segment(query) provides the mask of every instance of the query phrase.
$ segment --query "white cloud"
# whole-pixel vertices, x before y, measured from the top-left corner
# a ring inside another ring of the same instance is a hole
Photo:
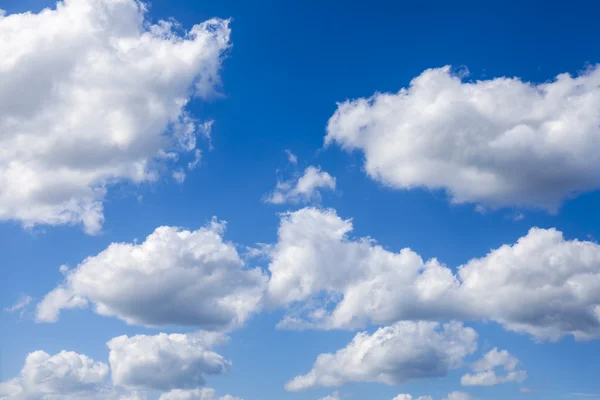
[[[336,391],[330,395],[328,395],[320,399],[321,400],[340,400],[341,398],[339,394],[340,393]]]
[[[472,398],[473,397],[469,394],[468,393],[455,391],[449,394],[448,395],[444,400],[471,400]]]
[[[288,157],[288,161],[292,164],[296,164],[298,163],[298,159],[296,155],[291,152],[290,150],[286,149],[285,151]]]
[[[143,183],[156,180],[166,165],[175,161],[181,154],[196,150],[196,134],[205,134],[203,125],[187,112],[186,105],[192,97],[209,97],[218,85],[222,54],[229,46],[230,31],[226,20],[214,19],[201,23],[179,36],[180,28],[174,21],[160,21],[154,25],[145,20],[146,5],[135,0],[65,0],[57,3],[56,8],[34,13],[0,15],[0,220],[15,220],[28,227],[40,224],[82,224],[87,233],[98,233],[103,223],[103,199],[110,185],[121,182]]]
[[[181,325],[195,326],[207,330],[220,330],[241,326],[260,305],[267,279],[260,269],[245,269],[235,247],[223,239],[225,223],[214,220],[208,225],[192,232],[175,227],[159,227],[140,244],[124,243],[114,243],[97,255],[88,257],[75,268],[69,271],[63,283],[46,295],[37,307],[36,318],[39,322],[53,322],[57,320],[61,309],[84,307],[91,301],[96,312],[106,316],[115,316],[129,323],[148,326]]]
[[[175,389],[167,393],[162,394],[158,400],[241,400],[240,398],[227,395],[218,398],[215,389],[205,388],[202,389],[197,389],[187,390]]]
[[[400,394],[393,398],[395,399],[392,400],[433,400],[431,396],[420,396],[417,398],[413,398],[413,396],[409,394]]]
[[[320,354],[312,368],[307,374],[295,377],[285,385],[286,390],[296,391],[321,386],[329,387],[342,385],[349,382],[376,382],[393,385],[419,379],[445,376],[448,372],[461,366],[465,357],[476,350],[477,333],[473,329],[464,327],[461,323],[453,322],[442,326],[434,322],[411,322],[405,321],[379,329],[371,335],[364,332],[358,333],[348,345],[334,354]]]
[[[370,238],[351,238],[352,221],[341,219],[333,210],[305,209],[283,214],[276,244],[270,252],[269,300],[272,304],[289,306],[288,312],[279,327],[298,329],[308,328],[329,329],[362,327],[369,323],[385,325],[401,320],[419,320],[479,319],[496,321],[511,331],[528,333],[540,340],[557,340],[567,334],[581,340],[600,338],[600,245],[589,241],[567,240],[557,230],[533,228],[514,244],[501,246],[480,259],[473,259],[457,268],[457,274],[434,258],[426,261],[408,247],[395,253],[378,245]]]
[[[321,171],[319,167],[309,166],[305,171],[303,176],[296,179],[278,182],[274,191],[266,197],[265,201],[273,204],[296,203],[302,203],[319,202],[321,198],[320,189],[331,190],[335,190],[336,184],[336,178],[332,177],[328,172]]]
[[[186,175],[186,173],[181,169],[176,169],[172,174],[173,179],[178,183],[181,184],[185,181]]]
[[[13,379],[9,381],[0,383],[0,398],[13,400],[26,399],[44,399],[71,398],[75,395],[83,396],[89,391],[93,391],[104,382],[108,375],[109,368],[106,364],[92,360],[86,356],[73,352],[64,351],[52,356],[43,351],[34,351],[27,356],[19,377]]]
[[[112,381],[114,385],[130,388],[163,390],[178,389],[192,389],[205,384],[205,375],[213,375],[228,372],[231,363],[212,350],[212,346],[223,341],[224,337],[215,333],[178,334],[169,335],[162,333],[154,336],[138,335],[132,337],[122,336],[114,338],[107,343],[110,350],[109,359],[112,372]]]
[[[518,359],[505,350],[499,351],[496,347],[487,353],[479,360],[473,364],[473,370],[477,373],[473,374],[465,374],[461,379],[462,386],[491,386],[511,382],[523,382],[527,377],[527,373],[523,370],[516,370],[519,363]],[[501,366],[506,373],[506,376],[497,376],[495,369]]]
[[[524,82],[517,78],[499,78],[466,83],[448,67],[427,70],[411,81],[410,86],[395,93],[377,93],[371,97],[339,103],[337,110],[328,123],[325,144],[337,143],[346,150],[360,149],[365,155],[364,168],[370,177],[390,187],[404,189],[419,187],[445,190],[453,203],[475,203],[494,208],[517,206],[541,208],[554,212],[565,199],[580,193],[600,188],[600,156],[596,150],[600,143],[600,66],[594,66],[575,78],[565,74],[558,75],[554,81],[538,84]]]
[[[22,310],[30,304],[33,299],[31,296],[25,295],[21,295],[15,304],[5,308],[4,309],[5,312],[12,313],[17,311]]]

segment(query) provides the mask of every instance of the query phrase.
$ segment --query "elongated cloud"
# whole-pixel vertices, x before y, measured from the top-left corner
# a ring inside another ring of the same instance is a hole
[[[379,329],[371,335],[364,332],[357,334],[347,346],[333,354],[319,354],[313,367],[307,374],[295,377],[285,385],[287,390],[296,391],[321,386],[330,387],[342,385],[349,382],[376,382],[393,385],[419,379],[444,376],[451,370],[458,368],[462,363],[464,358],[476,350],[477,333],[473,329],[464,327],[459,323],[452,323],[441,326],[433,322],[400,322],[391,326]]]
[[[335,143],[348,150],[360,150],[364,155],[364,168],[370,177],[388,186],[399,189],[425,188],[445,190],[453,203],[474,203],[493,208],[516,206],[540,208],[555,212],[564,200],[579,193],[600,188],[600,155],[596,150],[600,145],[600,66],[593,66],[575,77],[562,73],[550,82],[539,84],[528,83],[516,78],[504,78],[467,82],[446,67],[427,70],[411,81],[410,86],[395,93],[377,93],[369,98],[362,98],[341,103],[327,125],[326,145]]]
[[[509,330],[528,333],[541,340],[557,340],[566,335],[573,335],[578,341],[600,337],[600,245],[589,241],[566,240],[558,230],[533,228],[513,244],[502,246],[457,268],[455,272],[435,259],[424,261],[417,253],[407,248],[394,252],[383,248],[371,238],[351,238],[352,222],[339,217],[334,210],[306,208],[282,215],[277,244],[269,252],[271,278],[269,282],[268,296],[270,303],[290,307],[279,327],[295,329],[338,329],[359,328],[371,323],[384,325],[403,320],[427,320],[474,319],[495,320]]]
[[[15,220],[28,227],[40,224],[81,224],[88,233],[98,233],[103,223],[103,199],[111,184],[126,182],[137,184],[156,180],[163,169],[182,157],[192,160],[198,135],[205,136],[206,127],[187,111],[186,106],[192,97],[210,97],[218,83],[223,53],[229,46],[230,31],[226,20],[214,19],[200,23],[180,35],[180,27],[173,21],[151,24],[145,18],[146,6],[137,0],[66,0],[57,2],[56,7],[36,13],[10,14],[0,13],[0,220]]]
[[[176,325],[194,326],[207,330],[224,330],[240,326],[259,308],[267,281],[265,274],[259,269],[246,269],[234,246],[223,240],[225,223],[214,220],[207,226],[194,231],[185,230],[175,227],[159,227],[140,244],[126,243],[114,243],[97,255],[88,257],[75,268],[68,272],[63,283],[46,295],[37,307],[36,317],[39,322],[55,322],[63,309],[84,307],[91,303],[97,313],[107,316],[114,316],[131,324],[153,326]]]

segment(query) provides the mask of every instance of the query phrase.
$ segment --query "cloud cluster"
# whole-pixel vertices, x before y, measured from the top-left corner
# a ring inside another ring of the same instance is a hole
[[[103,223],[103,199],[109,186],[121,182],[143,183],[156,180],[165,166],[196,148],[196,137],[206,127],[187,112],[186,106],[192,97],[210,97],[218,83],[223,53],[229,46],[230,31],[227,20],[213,19],[194,26],[186,33],[173,21],[162,21],[152,24],[145,19],[146,6],[137,0],[64,0],[57,3],[55,8],[34,13],[10,14],[0,13],[0,220],[16,220],[29,227],[39,224],[82,224],[87,233],[98,233]]]
[[[319,329],[358,328],[370,323],[383,325],[402,320],[421,320],[480,319],[496,321],[511,331],[528,333],[540,340],[557,340],[568,334],[580,340],[600,338],[600,245],[592,242],[565,239],[558,230],[533,228],[511,245],[503,245],[481,258],[473,259],[457,268],[456,273],[435,259],[425,260],[408,248],[393,252],[382,247],[369,238],[351,238],[352,222],[341,218],[332,210],[305,208],[283,215],[278,233],[278,243],[271,249],[269,269],[271,273],[268,290],[269,301],[273,304],[289,306],[289,311],[279,327],[295,329],[315,328]]]
[[[114,243],[97,255],[88,257],[75,268],[68,272],[63,283],[46,295],[37,307],[36,318],[43,323],[56,321],[61,309],[79,307],[92,303],[96,312],[106,316],[114,316],[131,324],[152,326],[179,325],[195,326],[205,330],[223,330],[242,325],[260,305],[267,279],[266,275],[259,269],[246,269],[234,246],[223,240],[225,223],[214,220],[210,224],[195,231],[189,231],[174,227],[159,227],[140,244],[126,243]]]
[[[82,396],[104,382],[108,375],[109,369],[106,364],[92,360],[86,356],[73,352],[64,351],[52,356],[43,351],[34,351],[27,356],[19,377],[13,379],[7,382],[0,383],[0,398],[19,400],[20,399],[52,399],[54,395],[62,395],[66,398],[77,395]]]
[[[445,376],[448,372],[461,366],[465,357],[475,351],[478,335],[473,329],[465,327],[460,323],[454,322],[442,326],[434,322],[399,322],[393,325],[379,329],[371,335],[365,332],[358,333],[348,345],[334,353],[320,354],[308,374],[298,376],[287,383],[285,389],[295,391],[321,386],[330,387],[342,385],[349,382],[376,382],[392,385],[403,383],[418,379]]]
[[[156,391],[162,392],[159,400],[242,400],[229,395],[218,397],[213,389],[199,387],[205,385],[205,376],[224,373],[229,370],[231,363],[212,350],[213,346],[223,343],[227,338],[220,333],[198,332],[187,334],[168,334],[161,333],[153,336],[139,335],[131,337],[123,336],[114,338],[108,342],[110,370],[107,364],[95,361],[84,355],[68,351],[64,351],[52,356],[43,351],[36,351],[29,354],[19,376],[8,381],[0,383],[0,399],[11,400],[77,400],[81,399],[106,400],[143,400]],[[109,370],[111,375],[112,385],[108,382]]]
[[[331,176],[328,172],[322,171],[319,167],[309,166],[305,170],[303,175],[299,178],[290,180],[277,182],[276,189],[265,198],[265,202],[276,204],[292,203],[293,204],[302,203],[319,202],[321,198],[320,190],[335,190],[336,186],[336,178]]]
[[[519,363],[518,359],[505,350],[499,351],[496,347],[487,353],[479,360],[473,364],[473,369],[476,374],[465,374],[461,379],[462,386],[491,386],[504,383],[513,382],[523,382],[527,377],[527,373],[523,370],[516,370]],[[506,373],[506,376],[497,376],[496,369],[501,366]]]
[[[370,177],[390,187],[401,189],[420,187],[445,190],[453,203],[474,203],[493,208],[516,206],[540,208],[555,212],[564,200],[576,194],[600,188],[600,155],[596,150],[600,145],[600,66],[590,67],[575,77],[562,73],[550,82],[535,85],[516,78],[504,78],[467,82],[447,66],[425,71],[397,93],[378,93],[369,98],[362,98],[341,103],[327,125],[326,144],[336,143],[346,150],[359,150],[364,153],[364,168]]]

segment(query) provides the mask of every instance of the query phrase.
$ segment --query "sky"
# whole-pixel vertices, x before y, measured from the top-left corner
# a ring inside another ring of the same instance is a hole
[[[600,399],[596,368],[600,349],[600,155],[600,58],[597,53],[600,7],[594,1],[358,1],[334,2],[134,0],[1,0],[0,9],[0,399],[295,400],[419,400]]]

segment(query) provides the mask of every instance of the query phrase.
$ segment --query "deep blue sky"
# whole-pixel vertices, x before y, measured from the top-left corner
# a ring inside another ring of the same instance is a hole
[[[181,186],[166,177],[156,183],[136,187],[125,183],[109,190],[105,205],[105,223],[101,236],[86,236],[78,227],[39,227],[26,231],[16,222],[0,222],[0,249],[3,277],[0,283],[0,305],[9,307],[22,292],[39,299],[63,279],[57,268],[64,263],[73,266],[114,242],[141,239],[163,224],[196,229],[215,216],[228,222],[225,238],[242,246],[276,242],[278,213],[295,207],[264,204],[260,199],[273,188],[278,176],[288,176],[292,169],[283,150],[288,149],[299,157],[299,169],[316,164],[337,178],[337,191],[323,194],[322,206],[335,208],[340,216],[353,219],[355,236],[370,236],[394,252],[408,246],[426,258],[434,256],[452,268],[522,236],[533,226],[563,230],[567,239],[600,238],[599,192],[589,193],[568,201],[557,215],[525,210],[524,219],[514,222],[512,209],[486,213],[475,212],[473,205],[449,205],[444,193],[421,190],[393,191],[368,178],[362,170],[362,153],[346,153],[335,146],[323,148],[326,122],[336,109],[336,102],[386,91],[397,92],[425,69],[447,65],[469,68],[471,80],[515,75],[526,81],[543,82],[563,72],[577,73],[587,65],[600,62],[598,52],[600,3],[592,1],[342,1],[223,1],[153,0],[149,10],[150,19],[174,18],[187,28],[210,17],[232,18],[232,45],[222,71],[222,97],[208,102],[194,101],[189,109],[195,115],[216,120],[212,134],[212,151],[205,151],[201,164]],[[219,352],[234,362],[231,374],[210,379],[210,387],[251,400],[288,399],[315,399],[332,391],[325,389],[299,393],[284,392],[283,385],[290,378],[309,369],[318,354],[344,347],[354,332],[289,332],[274,329],[281,314],[280,310],[257,315],[243,328],[235,332]],[[40,348],[52,354],[66,348],[106,362],[106,341],[117,335],[156,331],[132,326],[82,310],[65,312],[58,324],[36,324],[26,315],[21,322],[16,314],[0,313],[0,381],[17,375],[27,353]],[[480,333],[482,350],[487,345],[507,349],[524,363],[530,377],[524,385],[538,390],[539,399],[564,399],[574,392],[600,393],[596,367],[600,349],[598,342],[578,343],[567,337],[559,343],[535,344],[529,336],[505,332],[497,324],[471,323]],[[398,393],[430,394],[437,398],[459,388],[460,370],[442,379],[427,380],[396,387],[374,384],[354,384],[339,389],[357,399],[390,399]],[[511,384],[468,390],[483,399],[527,398]],[[54,5],[52,1],[2,0],[0,6],[10,14]]]

